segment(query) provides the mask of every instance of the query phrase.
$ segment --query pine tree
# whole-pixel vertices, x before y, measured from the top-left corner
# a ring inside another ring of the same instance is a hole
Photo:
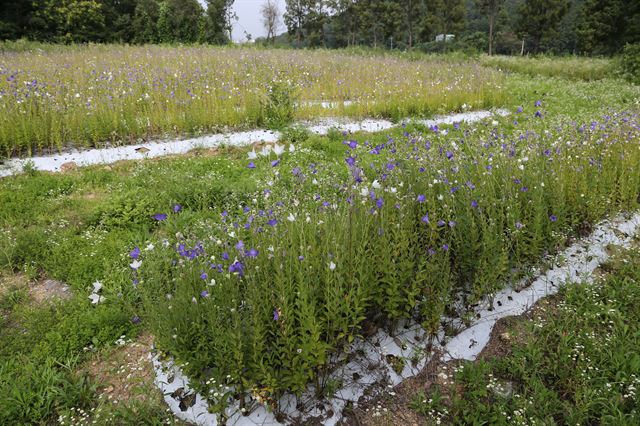
[[[531,43],[530,51],[539,52],[545,39],[550,39],[557,36],[557,27],[569,9],[569,4],[568,0],[525,0],[518,10],[519,15],[517,23],[517,29],[521,36],[527,36]]]
[[[491,55],[493,54],[493,46],[496,23],[500,10],[504,3],[504,0],[475,0],[476,6],[480,12],[484,14],[487,18],[489,27],[488,40],[488,54]]]

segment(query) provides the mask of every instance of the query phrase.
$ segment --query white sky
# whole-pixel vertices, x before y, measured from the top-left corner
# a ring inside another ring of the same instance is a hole
[[[233,22],[233,41],[245,41],[245,31],[250,34],[254,39],[257,37],[266,36],[260,13],[261,6],[265,3],[265,0],[234,0],[233,8],[238,16],[238,21]],[[286,30],[282,17],[286,7],[285,0],[276,0],[278,4],[281,14],[280,25],[276,32],[278,34]],[[200,1],[206,9],[206,0],[200,0]]]

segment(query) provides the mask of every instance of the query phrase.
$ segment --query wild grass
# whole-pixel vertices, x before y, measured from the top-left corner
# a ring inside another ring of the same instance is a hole
[[[477,108],[500,105],[506,96],[500,88],[501,74],[469,62],[431,59],[411,60],[396,56],[372,54],[355,56],[339,52],[156,46],[141,47],[88,45],[46,50],[7,51],[0,53],[0,151],[4,156],[61,148],[69,145],[92,146],[108,143],[126,143],[142,138],[211,132],[231,127],[244,128],[271,124],[268,105],[275,87],[284,88],[290,98],[287,102],[298,105],[288,119],[309,119],[329,115],[401,117],[459,110],[463,104]],[[317,106],[316,101],[335,101],[341,104],[334,111]],[[342,106],[341,101],[353,101],[351,106]]]
[[[568,57],[553,57],[543,56],[535,57],[495,56],[490,56],[484,55],[480,57],[480,62],[485,66],[501,70],[519,73],[527,75],[536,76],[559,77],[571,80],[578,80],[591,81],[617,77],[617,65],[614,59],[608,58],[593,58],[572,56]]]

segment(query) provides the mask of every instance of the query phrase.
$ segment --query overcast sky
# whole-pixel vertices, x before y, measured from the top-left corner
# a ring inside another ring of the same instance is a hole
[[[238,21],[233,22],[233,41],[245,41],[245,31],[250,34],[254,39],[262,36],[266,36],[266,32],[263,26],[260,11],[261,7],[267,0],[234,0],[233,8],[238,16]],[[283,33],[286,29],[282,17],[285,10],[285,0],[276,0],[280,10],[280,25],[277,30],[277,34]],[[200,1],[206,9],[206,0],[200,0]]]

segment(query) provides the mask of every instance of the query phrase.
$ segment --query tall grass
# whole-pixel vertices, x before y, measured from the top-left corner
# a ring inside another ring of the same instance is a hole
[[[566,57],[559,57],[541,56],[537,57],[495,56],[488,56],[484,55],[480,57],[480,62],[485,66],[524,74],[534,76],[560,77],[572,80],[582,80],[589,81],[598,80],[606,78],[612,78],[616,76],[617,68],[614,59],[604,58],[593,58],[572,56]]]
[[[476,64],[437,60],[411,60],[389,55],[350,55],[339,52],[155,46],[141,47],[88,45],[45,50],[7,51],[0,53],[0,151],[5,155],[20,154],[46,149],[59,149],[67,145],[92,146],[103,142],[126,143],[137,139],[172,134],[209,132],[229,127],[252,127],[266,121],[264,105],[273,84],[288,85],[293,99],[299,103],[293,118],[306,119],[329,115],[402,117],[408,115],[423,115],[460,109],[464,103],[478,108],[499,104],[503,99],[500,74]],[[331,111],[305,101],[353,101],[351,105]]]

